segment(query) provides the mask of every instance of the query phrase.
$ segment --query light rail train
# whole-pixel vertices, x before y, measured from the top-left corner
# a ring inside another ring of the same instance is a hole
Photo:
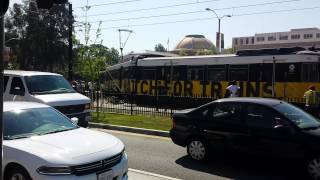
[[[292,102],[302,103],[304,93],[312,83],[320,91],[319,72],[320,53],[317,49],[307,50],[297,47],[295,48],[268,49],[254,50],[246,50],[237,52],[237,54],[227,55],[194,56],[172,57],[151,57],[153,58],[135,56],[129,61],[111,66],[107,68],[104,75],[104,79],[106,90],[117,90],[124,93],[131,93],[139,95],[164,96],[192,96],[211,97],[214,99],[223,98],[230,81],[235,80],[240,88],[239,96],[250,97],[270,97],[282,99]]]

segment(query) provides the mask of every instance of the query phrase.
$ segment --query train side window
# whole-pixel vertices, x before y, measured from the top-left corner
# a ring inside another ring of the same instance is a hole
[[[244,81],[248,81],[248,65],[230,65],[229,68],[229,80]]]
[[[120,75],[119,77],[119,71],[117,70],[113,70],[115,71],[111,71],[109,75],[111,75],[110,79],[119,79]]]
[[[304,82],[315,82],[319,81],[319,68],[317,63],[305,63],[307,64],[302,64],[301,76],[301,80]]]
[[[187,74],[187,80],[203,80],[204,76],[204,74],[203,67],[188,67]]]
[[[186,75],[185,77],[187,67],[185,66],[175,66],[173,69],[173,80],[184,80],[186,79]]]
[[[262,77],[262,64],[250,64],[249,67],[249,81],[256,82],[257,82],[261,81]]]
[[[262,81],[265,82],[272,82],[273,67],[271,63],[266,63],[262,64],[262,73],[263,71],[262,76]]]
[[[127,68],[123,68],[122,71],[122,79],[128,79],[129,77],[129,69]]]
[[[149,68],[151,69],[147,68],[149,69],[145,68],[147,69],[143,69],[143,79],[146,80],[151,80],[155,79],[156,71],[156,69],[153,69]]]
[[[209,68],[208,69],[208,80],[219,81],[225,81],[226,79],[226,72],[225,68],[211,67]]]

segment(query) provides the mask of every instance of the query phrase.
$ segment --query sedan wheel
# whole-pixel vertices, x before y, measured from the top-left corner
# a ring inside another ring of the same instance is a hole
[[[24,168],[16,166],[14,167],[12,167],[7,170],[4,175],[4,179],[7,180],[32,180],[32,179],[29,175],[27,171]]]
[[[27,178],[25,178],[23,174],[18,173],[14,173],[16,174],[13,174],[10,180],[27,180]]]
[[[201,140],[191,140],[188,145],[187,149],[188,155],[190,155],[192,159],[198,160],[201,161],[199,160],[204,160],[206,158],[207,154],[207,149],[205,143]]]
[[[307,166],[308,170],[308,173],[310,177],[314,180],[320,180],[320,158],[313,158],[315,159],[311,159],[308,164]]]

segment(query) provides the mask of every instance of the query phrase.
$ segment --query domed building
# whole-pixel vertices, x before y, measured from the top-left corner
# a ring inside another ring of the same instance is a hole
[[[172,53],[179,54],[182,52],[186,53],[188,55],[195,55],[198,51],[213,50],[215,47],[213,43],[202,35],[187,35],[179,42],[173,51],[171,51]]]

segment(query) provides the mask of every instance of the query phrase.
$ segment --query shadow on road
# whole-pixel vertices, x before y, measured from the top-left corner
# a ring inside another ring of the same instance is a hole
[[[302,172],[302,168],[301,163],[295,162],[288,162],[272,159],[256,157],[228,155],[221,155],[217,156],[213,156],[208,160],[203,162],[199,162],[192,160],[189,156],[184,156],[176,160],[175,162],[180,165],[186,168],[214,175],[232,179],[241,180],[271,180],[298,180],[307,179]]]

